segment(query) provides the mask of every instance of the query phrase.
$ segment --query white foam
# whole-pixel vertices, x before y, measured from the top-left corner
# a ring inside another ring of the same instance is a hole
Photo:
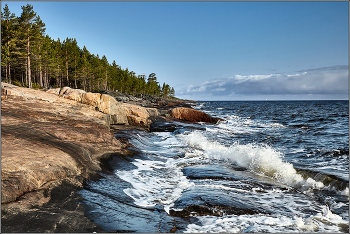
[[[197,217],[200,223],[198,224],[189,224],[184,232],[187,233],[217,233],[221,232],[236,233],[249,232],[247,233],[257,232],[259,233],[268,232],[272,233],[277,232],[289,232],[287,233],[304,231],[309,232],[343,232],[342,227],[348,225],[347,221],[343,220],[340,216],[333,214],[330,210],[325,207],[322,214],[320,213],[314,216],[300,217],[290,217],[278,215],[267,216],[262,214],[250,215],[230,215],[222,217],[207,216]]]
[[[207,184],[205,185],[195,185],[198,187],[204,187],[218,189],[232,191],[242,192],[247,193],[251,192],[250,190],[246,190],[242,189],[229,187],[221,185],[213,185]],[[259,190],[254,190],[257,191]]]
[[[290,153],[294,154],[301,153],[306,151],[306,149],[302,148],[295,148],[297,149],[292,149],[291,148]]]
[[[137,159],[132,163],[138,168],[130,171],[117,171],[116,174],[122,179],[130,183],[133,187],[122,190],[127,195],[135,200],[134,204],[144,207],[152,207],[157,204],[161,204],[165,206],[165,210],[168,212],[173,202],[181,196],[182,191],[194,185],[194,183],[188,181],[179,168],[173,163],[173,159],[170,159],[166,162],[146,160]]]
[[[234,115],[221,115],[219,117],[225,120],[214,126],[216,127],[219,132],[226,131],[228,131],[232,133],[237,134],[256,133],[261,131],[261,128],[264,128],[264,131],[275,131],[276,128],[284,128],[285,126],[279,123],[264,122],[250,119],[250,117],[242,117]]]
[[[340,194],[345,196],[349,197],[349,188],[347,187],[342,191],[341,190]]]
[[[282,153],[267,145],[259,144],[250,144],[242,145],[235,141],[231,146],[225,146],[217,142],[218,141],[211,142],[204,136],[202,132],[196,131],[182,136],[183,140],[187,145],[200,151],[206,157],[217,160],[222,160],[248,169],[253,172],[273,178],[285,184],[299,188],[304,191],[310,189],[319,189],[324,187],[323,182],[318,182],[310,178],[304,180],[301,175],[298,174],[291,163],[284,162]]]
[[[198,217],[198,218],[202,225],[194,224],[190,224],[184,232],[187,233],[210,233],[212,232],[217,233],[221,232],[236,233],[249,232],[247,233],[256,232],[282,232],[291,231],[290,227],[294,226],[293,220],[287,217],[269,217],[261,215],[241,215],[239,216],[233,215],[222,217],[216,217],[210,216]],[[293,232],[297,232],[297,230],[293,230]]]

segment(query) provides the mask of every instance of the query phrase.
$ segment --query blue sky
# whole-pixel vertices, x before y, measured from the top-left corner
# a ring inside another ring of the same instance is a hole
[[[46,25],[46,34],[55,39],[76,38],[81,48],[85,45],[92,54],[105,55],[111,64],[114,59],[123,69],[127,67],[138,75],[156,73],[159,83],[165,82],[175,88],[177,97],[198,100],[293,100],[316,99],[348,99],[349,29],[349,1],[333,2],[168,2],[134,2],[46,1],[21,2],[17,1],[2,1],[1,5],[2,9],[5,3],[9,4],[10,11],[19,16],[21,12],[21,6],[30,3]]]

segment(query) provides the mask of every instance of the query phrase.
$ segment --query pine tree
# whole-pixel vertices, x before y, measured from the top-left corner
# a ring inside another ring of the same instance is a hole
[[[21,33],[22,41],[25,46],[26,63],[27,79],[26,78],[29,88],[32,88],[31,65],[31,42],[35,43],[38,39],[44,33],[45,29],[45,25],[37,14],[33,9],[33,6],[29,4],[25,5],[27,6],[22,6],[22,12],[20,17],[19,18],[20,29]]]
[[[89,80],[90,64],[89,59],[90,61],[91,56],[90,52],[87,50],[85,46],[84,46],[80,53],[78,65],[79,75],[81,77],[83,89],[87,92]],[[91,86],[90,84],[90,88],[91,90]]]
[[[71,52],[73,57],[74,57],[74,82],[76,90],[78,88],[77,79],[77,68],[79,56],[79,51],[80,49],[75,38],[72,41],[72,48]]]
[[[1,66],[5,68],[5,80],[10,83],[11,83],[11,64],[14,60],[14,50],[16,38],[16,26],[17,20],[14,13],[11,13],[9,9],[7,4],[5,4],[4,11],[5,12],[1,12]]]
[[[43,39],[41,50],[41,56],[44,73],[43,76],[43,87],[48,88],[49,86],[49,78],[48,80],[49,74],[49,67],[52,61],[51,54],[51,39],[47,34]]]
[[[170,95],[171,97],[175,97],[175,91],[173,87],[172,87],[170,91]]]
[[[101,62],[102,69],[104,73],[103,82],[104,80],[104,90],[107,90],[108,88],[108,70],[109,64],[107,59],[105,55],[102,56],[102,62],[101,60],[102,64]]]
[[[71,39],[67,37],[62,43],[62,55],[61,55],[63,59],[62,59],[64,62],[65,71],[66,83],[67,86],[70,86],[69,77],[69,70],[73,59],[72,58],[72,47],[73,47],[72,43],[72,39]]]

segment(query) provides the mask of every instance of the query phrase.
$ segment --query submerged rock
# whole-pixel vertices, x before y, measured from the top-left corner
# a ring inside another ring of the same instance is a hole
[[[231,193],[227,191],[220,189],[216,189],[203,187],[199,187],[195,186],[183,192],[182,196],[174,202],[174,207],[169,210],[170,215],[178,217],[203,216],[209,215],[214,216],[230,215],[232,214],[237,215],[256,214],[263,213],[267,213],[272,212],[265,209],[260,208],[258,204],[248,198],[244,197],[237,193]]]

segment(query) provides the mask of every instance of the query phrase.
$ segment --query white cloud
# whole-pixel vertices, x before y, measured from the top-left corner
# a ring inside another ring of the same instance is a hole
[[[185,95],[198,95],[203,96],[211,94],[213,96],[221,97],[225,96],[240,95],[248,96],[257,95],[277,95],[281,96],[290,95],[318,95],[318,97],[324,95],[348,95],[348,79],[349,77],[348,70],[340,69],[335,69],[340,67],[335,65],[336,68],[327,67],[327,69],[313,69],[312,72],[298,71],[298,73],[292,74],[280,74],[258,75],[249,75],[245,76],[241,75],[236,75],[230,78],[209,80],[197,86],[191,85],[185,91],[179,92]]]
[[[198,87],[191,85],[187,88],[187,93],[201,93],[206,91],[206,87],[205,85],[210,82],[206,82],[201,86],[196,86]]]
[[[226,90],[226,88],[217,88],[213,91],[221,91],[221,92]]]

